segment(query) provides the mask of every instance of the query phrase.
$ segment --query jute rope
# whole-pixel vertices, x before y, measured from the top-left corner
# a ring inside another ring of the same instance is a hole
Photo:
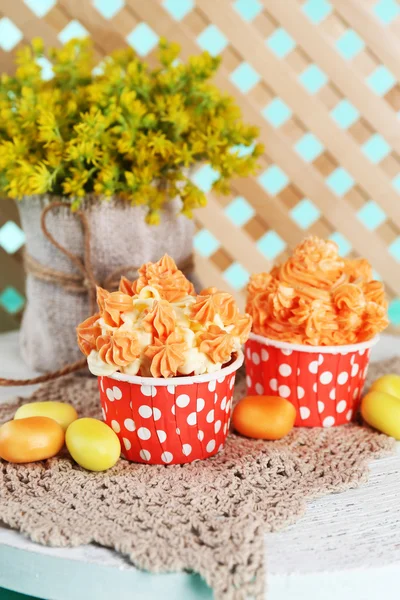
[[[103,282],[97,282],[91,260],[91,235],[89,222],[84,211],[78,211],[74,214],[79,218],[82,226],[84,247],[83,259],[76,255],[60,244],[48,230],[46,222],[47,215],[56,208],[65,207],[70,208],[69,203],[57,201],[51,203],[43,209],[40,222],[42,231],[46,238],[75,265],[80,274],[70,274],[42,265],[31,256],[25,253],[24,258],[24,264],[26,272],[43,281],[53,283],[63,287],[66,291],[74,293],[88,293],[90,310],[92,314],[96,311],[96,287],[100,286],[110,290],[117,289],[121,275],[133,272],[136,273],[139,267],[128,265],[121,266],[111,272]],[[56,371],[33,378],[27,379],[12,379],[0,378],[0,386],[18,386],[38,384],[53,380],[82,369],[86,367],[86,359],[84,358],[79,361],[67,365]],[[193,268],[193,254],[177,266],[185,273],[190,272]]]

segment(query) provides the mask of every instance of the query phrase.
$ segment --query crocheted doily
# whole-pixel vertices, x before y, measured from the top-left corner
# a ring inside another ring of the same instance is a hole
[[[15,465],[0,461],[0,514],[3,522],[29,536],[33,541],[50,546],[75,546],[92,542],[112,548],[126,556],[138,567],[154,572],[187,570],[198,572],[213,589],[217,599],[239,600],[250,597],[261,599],[264,593],[264,531],[273,531],[293,523],[304,513],[306,500],[360,485],[368,476],[368,460],[393,453],[394,441],[365,427],[350,425],[331,429],[296,429],[280,442],[255,441],[230,434],[223,452],[212,458],[183,466],[157,466],[134,464],[121,459],[114,468],[102,473],[86,472],[66,455],[30,465]],[[58,400],[73,403],[81,416],[101,417],[96,379],[71,376],[42,386],[30,399],[16,399],[0,406],[0,423],[11,419],[18,405],[35,400]],[[389,371],[399,371],[400,359],[370,365],[370,379]],[[239,374],[235,394],[238,399],[245,394],[244,376]]]

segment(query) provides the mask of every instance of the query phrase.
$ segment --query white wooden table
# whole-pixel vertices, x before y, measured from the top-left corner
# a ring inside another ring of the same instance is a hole
[[[398,600],[400,572],[400,450],[397,456],[376,461],[371,465],[371,476],[368,484],[358,489],[326,497],[310,503],[304,517],[293,526],[283,532],[265,536],[268,571],[268,600]],[[48,548],[34,544],[20,534],[0,526],[0,586],[49,600],[130,600],[191,600],[212,599],[212,592],[198,576],[180,573],[176,574],[154,575],[139,571],[113,551],[92,545],[69,549]],[[17,333],[0,335],[0,375],[7,377],[29,377],[34,374],[26,368],[19,356]],[[400,338],[385,335],[373,352],[373,360],[400,355]],[[32,389],[0,388],[0,403],[13,395],[31,394]]]

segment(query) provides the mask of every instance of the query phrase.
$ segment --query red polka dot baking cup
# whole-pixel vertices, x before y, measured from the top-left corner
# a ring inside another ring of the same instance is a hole
[[[273,340],[252,333],[247,343],[245,352],[247,389],[249,395],[274,395],[286,398],[295,406],[297,415],[294,426],[307,427],[328,427],[345,424],[352,420],[358,409],[367,372],[371,348],[378,341],[378,337],[363,343],[343,346],[307,346]]]
[[[168,379],[133,376],[116,373],[111,376],[103,376],[98,378],[103,417],[105,421],[116,433],[120,439],[123,456],[130,461],[154,464],[181,464],[207,458],[219,452],[223,447],[229,430],[233,392],[236,372],[243,363],[244,358],[241,352],[231,364],[217,372],[198,376],[177,377]]]

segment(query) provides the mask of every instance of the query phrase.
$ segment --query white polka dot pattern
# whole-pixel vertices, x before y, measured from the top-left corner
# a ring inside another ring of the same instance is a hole
[[[189,456],[192,451],[192,448],[190,444],[183,444],[182,449],[182,451],[185,456]]]
[[[121,429],[120,425],[119,424],[116,420],[112,420],[111,422],[111,426],[115,433],[119,433]]]
[[[310,373],[316,374],[318,371],[319,364],[317,360],[313,360],[309,365],[309,369]]]
[[[129,431],[133,432],[136,429],[135,424],[133,420],[128,418],[129,419],[125,419],[124,424],[125,428]]]
[[[216,443],[214,439],[213,439],[208,442],[206,447],[206,451],[210,453],[215,449]]]
[[[206,420],[209,424],[210,423],[214,421],[214,409],[213,409],[207,414],[206,419]]]
[[[137,385],[126,382],[121,382],[105,376],[99,379],[99,389],[103,419],[116,433],[120,441],[124,456],[131,461],[166,465],[187,463],[196,460],[208,458],[223,448],[229,430],[235,374],[219,374],[211,375],[217,379],[200,383],[191,383],[190,377],[187,384],[175,384],[172,379],[166,386],[148,385]]]
[[[280,385],[278,389],[278,392],[280,396],[284,398],[288,398],[291,394],[291,390],[289,386],[287,385]]]
[[[190,402],[190,398],[189,395],[185,394],[180,394],[176,399],[176,405],[180,408],[184,408],[188,406]]]
[[[166,463],[171,463],[173,459],[173,454],[170,452],[166,451],[161,454],[161,460]]]
[[[151,397],[152,395],[152,386],[146,385],[142,385],[140,389],[142,395],[147,397]]]
[[[300,410],[300,417],[305,420],[306,419],[310,417],[311,412],[309,408],[304,406],[301,406],[299,410]]]
[[[192,426],[196,425],[197,421],[197,416],[195,412],[193,412],[188,415],[186,420],[188,425]]]
[[[157,432],[156,432],[160,443],[164,443],[166,441],[167,437],[167,435],[165,431],[161,430],[157,430]]]
[[[149,461],[151,459],[151,455],[149,451],[147,450],[143,450],[142,448],[139,453],[140,457],[145,461]]]
[[[151,407],[146,405],[143,405],[139,407],[139,415],[144,418],[149,418],[151,417],[153,413]]]
[[[328,371],[324,371],[320,376],[319,379],[320,383],[326,385],[332,382],[333,378],[333,374],[332,373]]]
[[[310,427],[329,427],[344,424],[351,420],[358,410],[366,375],[370,350],[332,354],[325,352],[302,351],[278,348],[250,339],[246,344],[245,355],[246,359],[247,391],[248,395],[280,395],[294,404],[297,414],[295,425]]]
[[[354,364],[352,367],[351,374],[352,377],[355,377],[357,374],[359,369],[359,365],[358,364]]]
[[[147,440],[151,437],[151,433],[149,429],[145,427],[140,427],[139,429],[138,427],[137,433],[138,437],[142,440]]]
[[[292,370],[289,364],[284,363],[280,365],[278,369],[280,375],[281,375],[284,377],[288,377],[291,375],[292,371]]]
[[[281,352],[284,356],[288,356],[292,355],[292,353],[293,351],[289,349],[282,349]]]
[[[269,381],[269,385],[272,391],[277,391],[278,387],[278,380],[275,378],[271,378]]]
[[[269,357],[269,353],[268,352],[264,347],[261,351],[261,360],[264,362],[268,361]]]
[[[216,380],[213,380],[208,383],[208,389],[210,392],[214,392],[216,388],[216,384],[217,384]]]
[[[153,416],[154,421],[158,421],[161,417],[162,415],[161,411],[157,408],[152,408]]]
[[[124,437],[123,439],[123,443],[126,450],[129,451],[131,448],[131,444],[130,440]]]

